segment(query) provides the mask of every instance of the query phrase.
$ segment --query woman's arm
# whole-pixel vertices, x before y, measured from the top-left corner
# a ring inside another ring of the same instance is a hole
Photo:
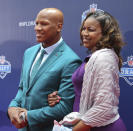
[[[91,127],[91,126],[84,124],[82,120],[80,121],[74,126],[72,131],[89,131]]]
[[[51,105],[51,107],[56,105],[58,102],[59,104],[59,102],[61,99],[62,98],[57,95],[58,93],[58,91],[54,91],[54,92],[48,95],[48,103],[50,107]]]

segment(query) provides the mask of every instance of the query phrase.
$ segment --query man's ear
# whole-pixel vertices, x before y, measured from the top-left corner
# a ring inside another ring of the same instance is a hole
[[[58,23],[57,26],[57,32],[61,32],[63,25],[62,23]]]

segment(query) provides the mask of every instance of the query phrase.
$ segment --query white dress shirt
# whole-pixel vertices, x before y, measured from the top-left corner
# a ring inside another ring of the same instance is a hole
[[[45,50],[46,53],[44,55],[41,63],[39,69],[44,62],[45,62],[48,57],[53,51],[63,40],[62,36],[59,41],[54,44],[53,45],[46,48],[43,47],[41,42],[40,45],[41,46],[40,50],[37,55],[34,61],[31,69],[30,74],[31,76],[31,72],[33,68],[33,67],[37,60],[40,56],[41,54],[41,50]]]

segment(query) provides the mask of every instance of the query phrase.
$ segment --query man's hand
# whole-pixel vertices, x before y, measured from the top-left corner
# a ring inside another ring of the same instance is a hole
[[[28,122],[27,124],[27,110],[22,108],[16,107],[9,107],[8,112],[8,114],[12,124],[17,128],[22,128],[26,126],[27,126]],[[20,116],[22,112],[25,112],[26,116],[26,120],[24,121],[20,119]]]

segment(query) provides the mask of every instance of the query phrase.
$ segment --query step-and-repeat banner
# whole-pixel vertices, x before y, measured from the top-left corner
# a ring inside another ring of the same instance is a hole
[[[90,5],[95,4],[99,10],[100,9],[104,10],[110,13],[118,20],[124,39],[127,44],[122,51],[122,55],[124,60],[123,63],[122,71],[120,75],[120,85],[121,91],[119,109],[120,114],[124,121],[127,127],[127,131],[133,131],[132,121],[133,122],[133,63],[133,17],[132,18],[133,13],[132,9],[133,1],[129,0],[4,0],[0,2],[0,61],[0,131],[17,131],[17,129],[11,125],[10,121],[7,117],[7,112],[8,106],[11,100],[16,94],[18,87],[21,69],[22,59],[24,50],[31,46],[36,44],[35,34],[34,30],[35,20],[37,14],[41,9],[49,7],[53,7],[58,8],[63,11],[65,17],[63,30],[62,34],[63,38],[74,51],[83,59],[87,55],[85,49],[80,46],[80,38],[79,33],[81,21],[81,16],[84,11],[90,8]]]

